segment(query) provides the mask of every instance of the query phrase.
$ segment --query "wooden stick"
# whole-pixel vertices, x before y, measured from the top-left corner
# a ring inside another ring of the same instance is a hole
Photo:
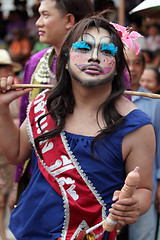
[[[160,94],[156,94],[143,92],[133,91],[124,91],[124,94],[129,95],[130,95],[142,96],[156,99],[160,99]]]
[[[50,89],[54,88],[54,85],[42,84],[13,84],[11,88],[11,89],[26,88],[42,88],[46,89],[46,88]],[[133,95],[147,97],[156,99],[160,99],[160,94],[156,94],[143,92],[133,91],[129,91],[125,90],[124,93],[124,94],[129,95]]]
[[[11,88],[11,89],[26,88],[42,88],[46,89],[47,88],[51,89],[54,88],[54,85],[42,84],[13,84]]]

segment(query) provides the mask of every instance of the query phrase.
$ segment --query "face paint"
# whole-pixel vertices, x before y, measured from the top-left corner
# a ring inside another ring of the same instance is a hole
[[[68,70],[72,77],[79,82],[84,86],[90,87],[105,83],[107,82],[111,82],[114,76],[116,63],[114,55],[116,54],[117,48],[111,41],[109,32],[107,30],[100,28],[98,32],[95,27],[91,27],[82,37],[75,43],[74,42],[70,51],[70,57],[68,63]]]
[[[108,50],[112,55],[116,55],[117,51],[118,51],[118,47],[114,47],[116,46],[112,43],[108,45],[107,45],[103,43],[101,47],[102,52],[103,51]]]
[[[89,45],[83,41],[81,41],[79,42],[73,43],[72,48],[75,49],[90,49]]]

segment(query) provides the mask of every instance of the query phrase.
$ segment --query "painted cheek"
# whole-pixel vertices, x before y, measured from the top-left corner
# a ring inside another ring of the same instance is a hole
[[[104,58],[102,62],[103,63],[102,66],[104,75],[105,74],[109,73],[112,69],[114,69],[116,64],[115,63],[115,59]]]
[[[71,60],[74,64],[78,65],[80,62],[81,64],[84,63],[87,59],[87,57],[85,55],[81,54],[77,53],[79,54],[73,53],[72,53],[70,57]]]
[[[115,66],[115,59],[111,58],[102,58],[101,61],[102,65],[106,67],[111,67],[111,68]]]

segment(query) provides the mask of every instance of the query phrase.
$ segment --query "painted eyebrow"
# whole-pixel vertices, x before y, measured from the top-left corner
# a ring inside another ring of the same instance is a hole
[[[76,42],[72,44],[72,48],[75,49],[83,49],[81,48],[89,49],[90,51],[91,47],[84,41],[78,41],[80,42]]]
[[[103,43],[101,46],[101,50],[103,51],[107,50],[111,52],[111,54],[115,56],[118,50],[118,46],[117,48],[113,43],[107,44]]]

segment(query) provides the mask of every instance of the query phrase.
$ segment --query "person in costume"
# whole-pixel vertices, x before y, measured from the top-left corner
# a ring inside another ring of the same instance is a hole
[[[39,29],[39,38],[40,42],[46,43],[55,46],[44,50],[32,56],[25,66],[24,72],[23,83],[29,83],[56,84],[55,74],[56,62],[62,43],[68,33],[75,23],[84,17],[93,12],[93,6],[89,0],[85,1],[77,0],[79,1],[71,0],[68,1],[66,0],[59,1],[55,0],[42,0],[39,9],[40,17],[36,24]],[[9,205],[12,210],[14,206],[18,200],[21,194],[27,185],[30,179],[32,172],[30,161],[27,162],[16,167],[14,181],[14,189],[10,198]],[[21,98],[20,107],[20,126],[26,117],[26,109],[29,102],[33,100],[36,95],[43,89],[34,89],[31,94],[27,94]],[[125,88],[129,90],[130,86],[129,79],[125,71],[124,72]],[[18,194],[17,191],[17,185],[18,187]],[[130,96],[126,96],[130,99]]]
[[[23,79],[22,83],[26,84],[30,83],[35,84],[56,84],[55,74],[56,62],[58,56],[63,42],[66,36],[75,23],[86,16],[90,14],[94,11],[93,6],[90,0],[50,0],[42,0],[40,4],[39,10],[40,16],[36,23],[39,30],[39,38],[40,42],[48,44],[54,46],[43,50],[32,56],[25,66]],[[14,189],[10,197],[9,203],[10,209],[12,209],[30,180],[30,177],[32,173],[31,164],[29,160],[25,165],[23,164],[16,166],[14,181]],[[43,89],[34,89],[31,94],[27,94],[21,98],[20,105],[20,126],[26,117],[26,109],[29,102],[33,100],[36,96]],[[18,187],[18,195],[17,192],[17,185]]]
[[[42,239],[62,239],[73,240],[82,229],[92,227],[105,219],[110,211],[118,223],[131,224],[137,221],[138,217],[143,214],[149,209],[152,199],[152,168],[155,149],[155,137],[153,127],[148,116],[140,110],[129,100],[123,96],[124,89],[123,72],[126,65],[121,38],[113,25],[100,15],[96,15],[80,21],[72,28],[63,45],[57,63],[56,72],[57,86],[51,91],[45,90],[36,97],[28,107],[27,118],[19,129],[13,123],[10,114],[8,105],[14,99],[31,91],[31,89],[16,90],[9,90],[13,82],[12,77],[0,79],[0,136],[0,147],[10,163],[19,165],[33,155],[32,160],[33,173],[28,186],[21,196],[17,206],[12,212],[9,226],[17,240]],[[126,175],[137,166],[139,166],[140,180],[139,185],[133,197],[118,201],[118,192],[123,186]],[[100,225],[94,232],[95,238],[101,240],[109,239],[109,235]]]

